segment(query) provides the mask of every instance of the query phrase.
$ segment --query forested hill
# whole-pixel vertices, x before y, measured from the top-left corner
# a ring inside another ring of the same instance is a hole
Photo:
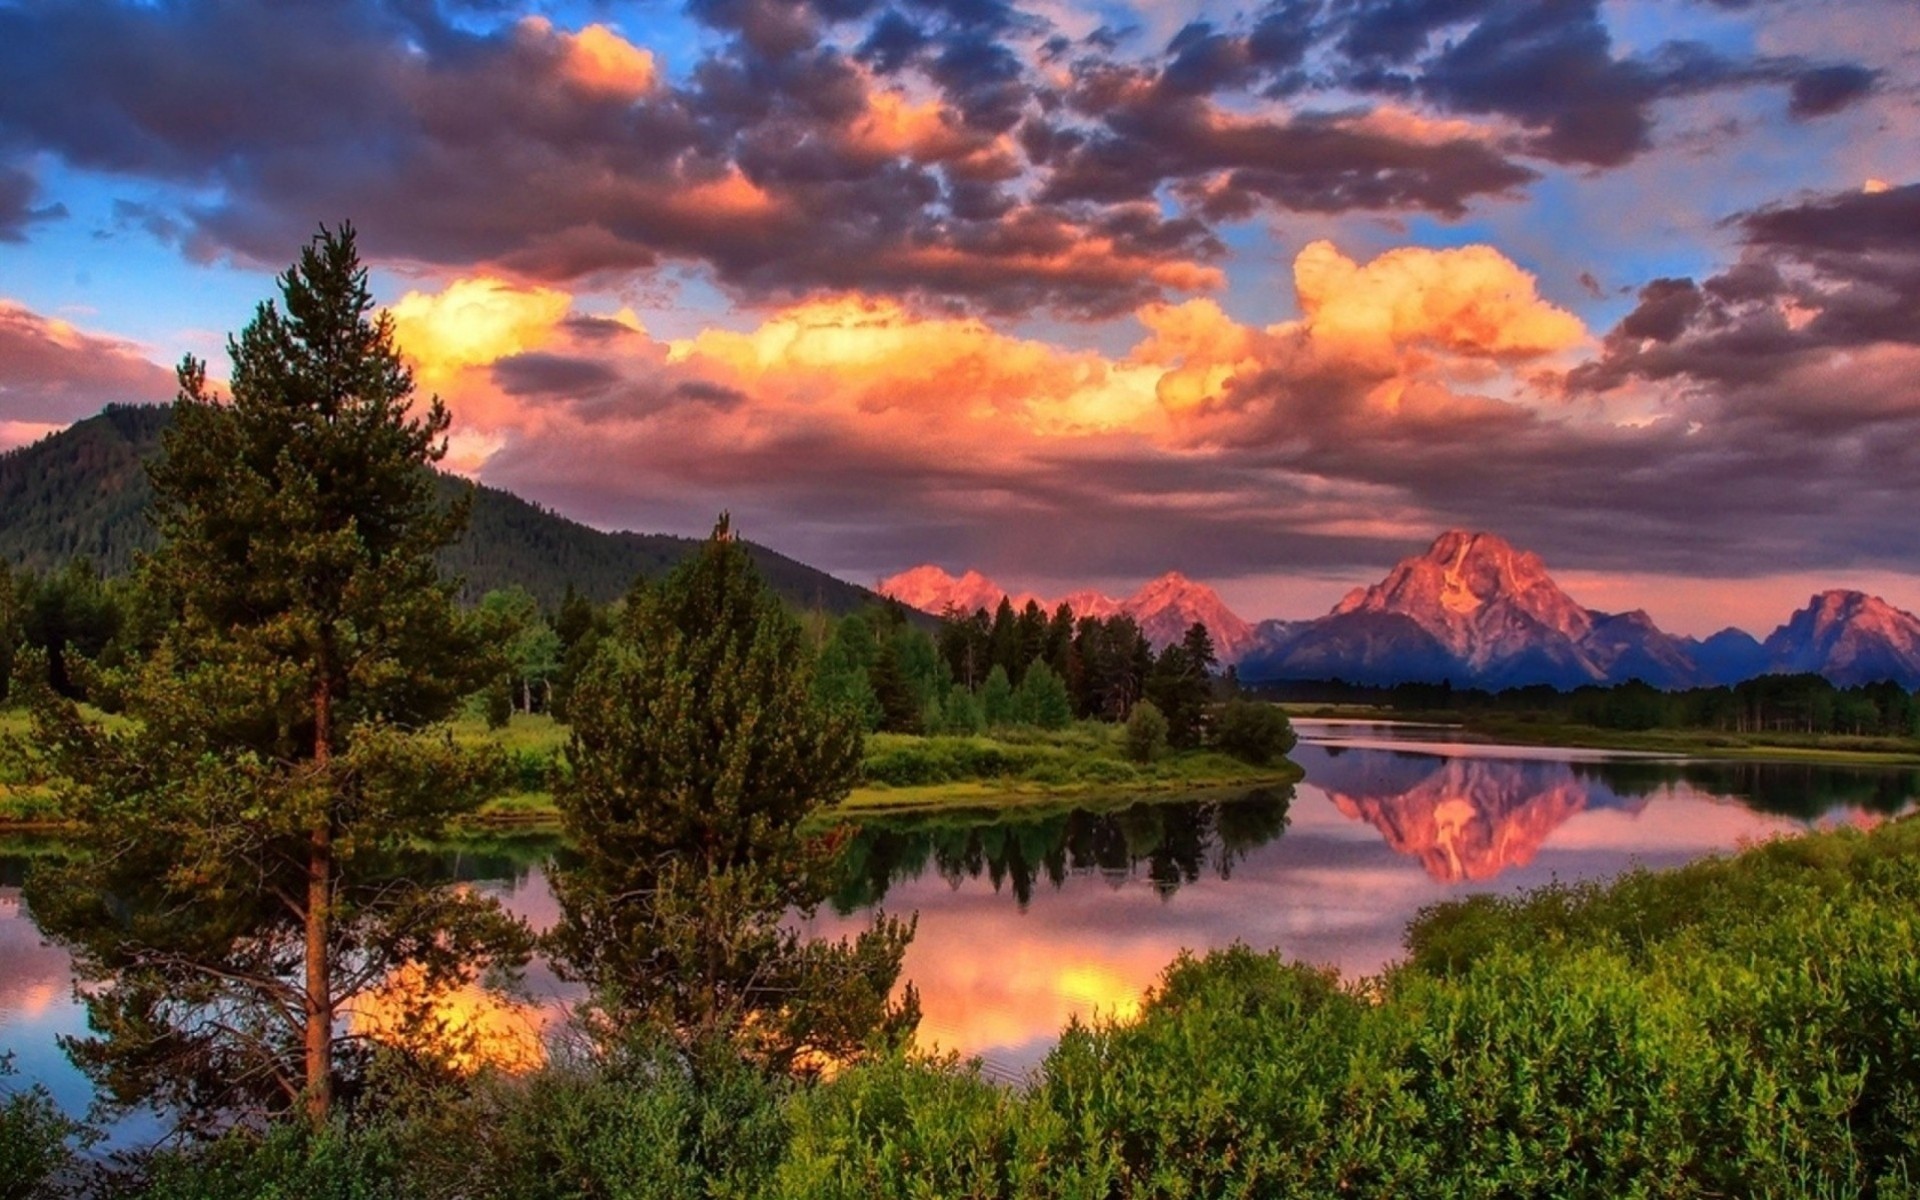
[[[152,495],[142,464],[159,450],[172,411],[168,406],[116,406],[27,447],[0,455],[0,560],[41,573],[82,556],[112,576],[128,571],[137,552],[151,548],[157,539],[144,514]],[[445,569],[465,579],[465,600],[517,583],[550,608],[557,605],[569,584],[597,603],[623,595],[637,575],[658,576],[700,545],[697,539],[660,534],[604,533],[560,516],[504,490],[477,487],[467,534],[442,555]],[[755,562],[772,587],[796,607],[846,613],[875,600],[872,593],[761,546],[748,543]],[[442,477],[442,487],[449,499],[469,485],[453,477]]]

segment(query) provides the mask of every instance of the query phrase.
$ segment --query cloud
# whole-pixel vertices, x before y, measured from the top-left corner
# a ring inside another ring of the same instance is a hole
[[[1818,63],[1792,57],[1732,57],[1695,42],[1668,41],[1641,55],[1618,55],[1598,0],[1543,5],[1525,0],[1393,0],[1354,8],[1336,42],[1349,60],[1352,85],[1393,95],[1416,94],[1448,111],[1508,118],[1526,131],[1525,149],[1551,161],[1607,168],[1622,166],[1652,147],[1656,104],[1662,100],[1761,85],[1786,85],[1792,115],[1804,119],[1831,115],[1869,96],[1879,76],[1856,63]]]
[[[26,240],[28,228],[32,225],[65,217],[68,213],[65,205],[56,203],[35,207],[34,202],[40,190],[37,180],[25,170],[0,161],[0,242],[18,243]]]
[[[6,441],[19,442],[94,413],[109,403],[146,403],[170,400],[176,388],[173,373],[149,360],[141,348],[119,338],[86,332],[65,321],[34,312],[18,302],[0,299],[0,411],[7,419]]]
[[[1650,146],[1654,105],[1672,97],[1764,84],[1787,89],[1793,115],[1812,119],[1853,105],[1880,86],[1876,69],[1847,61],[1729,56],[1681,42],[1621,55],[1595,2],[1542,7],[1505,0],[1404,0],[1366,7],[1283,0],[1231,21],[1192,20],[1143,54],[1113,36],[1067,37],[1052,18],[995,1],[711,0],[687,10],[705,30],[676,72],[632,30],[475,10],[456,20],[430,5],[374,0],[269,11],[234,0],[189,0],[160,7],[118,0],[0,9],[0,149],[162,187],[139,220],[196,256],[275,265],[321,221],[356,218],[368,253],[388,262],[586,290],[688,265],[752,306],[857,290],[1007,317],[1040,309],[1093,320],[1223,287],[1221,225],[1267,212],[1466,215],[1477,204],[1521,196],[1552,163],[1617,166]],[[29,214],[20,176],[0,174],[0,236],[18,236]]]

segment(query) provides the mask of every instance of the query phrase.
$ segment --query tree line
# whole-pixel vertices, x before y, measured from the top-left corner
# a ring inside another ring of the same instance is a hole
[[[1910,738],[1920,737],[1920,697],[1891,680],[1841,688],[1817,673],[1761,675],[1737,684],[1664,691],[1636,679],[1610,686],[1589,685],[1565,692],[1543,685],[1502,690],[1456,689],[1447,684],[1412,683],[1389,687],[1348,684],[1341,681],[1262,684],[1253,689],[1267,698],[1307,703],[1368,704],[1414,712],[1510,714],[1626,731],[1690,730],[1745,734],[1816,734]]]

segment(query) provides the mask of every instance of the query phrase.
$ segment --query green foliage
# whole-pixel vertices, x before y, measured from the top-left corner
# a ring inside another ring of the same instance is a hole
[[[1073,720],[1072,702],[1062,679],[1042,659],[1035,659],[1029,666],[1013,698],[1013,711],[1016,722],[1047,730],[1065,729]]]
[[[1145,681],[1144,694],[1161,712],[1167,723],[1169,745],[1185,750],[1200,745],[1206,736],[1205,721],[1213,690],[1210,672],[1213,650],[1204,626],[1195,623],[1182,642],[1167,646],[1154,661]]]
[[[1011,724],[1015,720],[1014,691],[1007,669],[997,662],[987,676],[981,690],[981,702],[984,719],[989,728]]]
[[[75,1143],[82,1140],[82,1127],[63,1116],[47,1091],[36,1086],[17,1090],[0,1088],[0,1200],[23,1200],[52,1194],[54,1180],[73,1163]],[[0,1080],[14,1073],[9,1056],[0,1055]]]
[[[942,707],[942,723],[939,732],[951,735],[976,735],[984,732],[987,726],[986,715],[981,698],[960,683],[954,683]]]
[[[1285,758],[1295,746],[1297,738],[1286,715],[1276,704],[1233,698],[1221,708],[1213,734],[1213,744],[1218,749],[1248,763],[1263,766]]]
[[[319,235],[280,281],[286,312],[267,302],[230,348],[235,367],[231,402],[210,395],[201,363],[186,360],[165,462],[155,469],[156,522],[165,540],[145,566],[142,584],[169,616],[151,653],[114,674],[131,722],[102,727],[45,688],[35,699],[35,749],[74,825],[75,856],[28,879],[28,897],[40,927],[74,952],[95,1036],[76,1045],[74,1055],[114,1102],[170,1102],[188,1122],[285,1111],[298,1099],[317,1123],[327,1118],[336,1076],[352,1077],[363,1060],[336,1031],[341,1007],[403,964],[415,964],[429,987],[525,957],[525,930],[483,895],[416,881],[418,846],[481,801],[492,766],[428,732],[490,668],[432,558],[458,528],[459,514],[438,507],[428,466],[443,454],[447,413],[435,402],[416,415],[388,318],[377,318],[349,229]]]
[[[588,1063],[560,1063],[523,1080],[498,1080],[461,1114],[484,1131],[479,1139],[461,1130],[447,1129],[454,1153],[422,1145],[417,1173],[442,1194],[515,1197],[521,1200],[583,1200],[594,1197],[671,1200],[698,1197],[752,1197],[765,1194],[765,1186],[790,1137],[784,1103],[789,1087],[754,1070],[724,1047],[707,1047],[689,1058],[677,1046],[643,1042],[620,1045],[608,1058]]]
[[[1074,1165],[1049,1157],[1061,1139],[1057,1123],[1009,1090],[983,1080],[977,1069],[953,1060],[894,1056],[850,1070],[828,1086],[800,1095],[793,1107],[793,1138],[771,1195],[819,1200],[866,1200],[871,1197],[1033,1197],[1060,1195],[1063,1178],[1077,1173]]]
[[[1151,701],[1144,700],[1135,705],[1125,725],[1125,744],[1128,757],[1137,763],[1150,764],[1160,759],[1166,753],[1168,740],[1168,727],[1166,719]]]
[[[670,1032],[688,1046],[729,1038],[749,1057],[776,1073],[817,1071],[822,1057],[856,1055],[875,1037],[899,1037],[918,1019],[911,995],[898,1007],[888,1000],[912,926],[881,917],[850,942],[806,942],[785,917],[812,912],[824,896],[831,845],[800,831],[817,808],[845,797],[859,764],[860,732],[846,711],[817,701],[810,660],[797,622],[763,586],[723,518],[705,549],[656,588],[641,588],[629,599],[625,619],[577,682],[568,705],[573,733],[555,795],[579,861],[554,876],[563,916],[552,945],[568,973],[591,984],[614,1029],[638,1024]]]
[[[510,709],[528,714],[549,708],[554,680],[561,670],[564,647],[558,633],[545,620],[534,597],[521,587],[490,591],[481,600],[477,615],[483,638],[501,655],[507,670],[500,682],[504,683]],[[490,695],[488,702],[490,719],[496,703]]]

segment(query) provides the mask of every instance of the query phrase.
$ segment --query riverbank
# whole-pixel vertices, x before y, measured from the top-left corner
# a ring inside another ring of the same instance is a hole
[[[863,766],[865,781],[831,811],[848,815],[1027,805],[1119,796],[1130,800],[1179,796],[1221,789],[1288,786],[1302,778],[1302,771],[1288,760],[1261,767],[1209,750],[1171,751],[1149,764],[1128,760],[1120,727],[1082,721],[1058,732],[1016,727],[974,737],[869,734]],[[490,730],[483,721],[466,717],[451,724],[452,737],[463,745],[489,748],[501,756],[504,789],[461,824],[484,829],[547,830],[560,824],[550,787],[569,733],[566,726],[545,715],[517,715],[503,727]],[[0,831],[57,831],[62,823],[50,787],[0,772]],[[0,712],[0,737],[25,735],[30,727],[23,712]]]
[[[1692,758],[1761,762],[1796,762],[1846,766],[1920,766],[1920,739],[1780,732],[1744,733],[1699,729],[1659,729],[1632,731],[1548,720],[1533,715],[1449,710],[1401,710],[1371,705],[1282,704],[1291,718],[1454,726],[1476,740],[1527,745],[1638,752]]]
[[[925,736],[881,733],[868,736],[862,770],[866,780],[829,813],[849,815],[1023,806],[1116,797],[1133,800],[1182,796],[1223,789],[1290,786],[1303,776],[1300,767],[1286,760],[1259,767],[1208,749],[1170,752],[1151,763],[1137,763],[1125,757],[1120,728],[1086,721],[1059,731],[1018,728],[978,736]],[[530,787],[489,800],[468,822],[483,827],[537,827],[559,822],[550,792]],[[548,722],[546,726],[508,727],[503,748],[518,755],[558,752],[565,728]],[[468,729],[455,735],[476,740],[481,736]]]

